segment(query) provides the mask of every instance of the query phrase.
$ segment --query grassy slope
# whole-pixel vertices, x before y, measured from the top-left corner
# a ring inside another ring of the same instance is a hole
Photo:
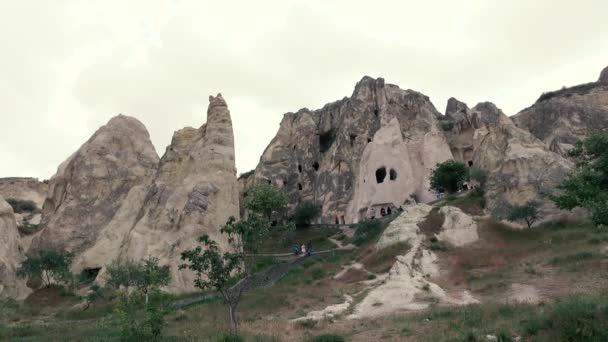
[[[343,293],[358,294],[363,288],[360,283],[346,280],[336,280],[332,278],[343,266],[355,261],[374,261],[384,271],[387,259],[394,258],[396,251],[385,251],[372,257],[367,244],[355,251],[342,251],[308,260],[304,267],[294,271],[272,287],[253,291],[245,295],[239,309],[243,334],[253,341],[273,340],[268,336],[274,336],[282,341],[301,341],[322,333],[337,333],[353,341],[392,340],[396,341],[409,340],[463,340],[473,336],[479,339],[486,334],[504,335],[506,341],[512,335],[524,336],[526,340],[555,340],[555,328],[549,324],[556,321],[553,300],[575,293],[584,293],[594,297],[595,302],[608,306],[608,299],[598,296],[606,290],[605,280],[608,275],[607,260],[601,251],[608,243],[608,233],[594,231],[589,225],[573,223],[550,224],[527,231],[514,231],[494,222],[486,221],[479,227],[480,241],[464,248],[450,248],[438,251],[444,273],[439,279],[433,279],[448,291],[468,289],[485,304],[461,308],[434,307],[423,312],[356,321],[346,320],[326,321],[315,324],[292,324],[289,320],[343,301]],[[60,297],[52,308],[43,305],[44,300],[32,300],[20,305],[7,303],[0,307],[0,337],[14,341],[116,340],[117,334],[108,304],[99,304],[84,312],[68,309],[77,301],[71,296]],[[174,336],[168,340],[191,341],[210,340],[227,329],[226,310],[220,301],[209,301],[172,314],[168,319],[168,335]],[[536,287],[544,300],[542,304],[526,304],[506,305],[502,303],[513,283],[524,284]],[[327,239],[328,231],[317,231],[313,229],[298,232],[295,241],[306,241],[312,238],[316,249],[332,245]],[[99,321],[70,322],[45,328],[35,321],[61,320],[99,316],[106,319]],[[291,244],[273,239],[265,251],[280,253]]]

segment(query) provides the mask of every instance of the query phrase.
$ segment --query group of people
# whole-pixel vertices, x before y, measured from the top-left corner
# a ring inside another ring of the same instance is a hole
[[[306,244],[303,244],[300,246],[297,244],[294,245],[293,248],[294,255],[299,256],[297,255],[304,256],[311,256],[313,251],[313,247],[312,242],[310,239]]]
[[[401,207],[397,209],[396,209],[389,206],[385,207],[381,207],[380,210],[380,216],[382,217],[391,215],[393,212],[398,211],[402,211]],[[375,208],[370,208],[370,210],[368,216],[371,219],[375,219],[376,217],[376,213]]]

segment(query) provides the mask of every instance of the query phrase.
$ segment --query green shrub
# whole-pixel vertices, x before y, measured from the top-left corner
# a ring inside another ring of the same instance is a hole
[[[294,222],[298,228],[305,227],[309,226],[314,219],[320,215],[321,211],[320,206],[312,202],[306,201],[298,206],[295,210],[293,217]]]
[[[445,131],[451,131],[454,127],[454,122],[453,122],[450,120],[442,120],[441,123],[441,128]]]
[[[221,335],[213,339],[214,342],[242,342],[246,341],[241,337],[237,335],[232,335],[224,334],[226,335]]]
[[[550,323],[547,319],[545,319],[533,318],[525,322],[524,327],[526,334],[531,335],[535,335],[542,330],[547,329]]]
[[[324,335],[319,335],[315,337],[310,341],[314,342],[346,342],[345,338],[339,335],[335,334],[322,334]]]
[[[464,181],[468,179],[468,168],[464,163],[453,160],[448,160],[442,163],[437,164],[436,168],[432,171],[430,183],[431,189],[435,189],[438,190],[443,189],[449,193],[455,193]]]
[[[560,264],[565,263],[576,262],[591,259],[597,256],[595,253],[584,251],[585,252],[581,252],[573,254],[562,256],[554,257],[551,261],[552,264]]]
[[[357,246],[360,246],[368,242],[373,240],[379,236],[383,230],[383,226],[381,221],[373,219],[375,220],[366,220],[358,224],[354,235],[352,243]]]
[[[608,312],[607,307],[599,305],[598,302],[590,298],[579,296],[574,296],[561,301],[556,304],[550,317],[553,331],[558,334],[559,340],[568,341],[604,341],[608,340]]]
[[[33,201],[29,200],[23,200],[12,198],[10,198],[6,200],[13,209],[14,212],[16,213],[33,212],[37,210],[37,206],[36,205]]]
[[[321,268],[316,268],[314,269],[313,269],[311,274],[313,280],[318,280],[324,277],[325,275],[325,271]]]
[[[32,224],[28,222],[24,222],[24,223],[18,226],[18,231],[19,231],[21,235],[32,235],[39,231],[40,225],[38,224]]]

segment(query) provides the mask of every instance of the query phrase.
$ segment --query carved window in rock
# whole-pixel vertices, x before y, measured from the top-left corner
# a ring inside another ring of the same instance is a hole
[[[335,140],[335,129],[331,129],[328,131],[320,134],[319,137],[319,149],[320,153],[324,153],[330,149]]]
[[[468,161],[468,166],[471,167],[473,166],[473,161],[471,160]]]
[[[391,168],[389,172],[389,179],[392,180],[396,180],[397,178],[397,172],[393,169]]]
[[[370,138],[367,139],[368,143],[369,143],[373,140]]]
[[[378,109],[376,109],[374,110],[374,114],[377,118],[379,113]]]
[[[387,174],[385,166],[380,168],[378,168],[375,173],[377,183],[379,184],[384,182],[384,180]]]
[[[349,137],[350,139],[350,143],[351,147],[353,147],[357,137],[357,135],[353,134],[352,133]]]
[[[298,165],[298,172],[301,173],[302,173],[302,167],[299,163]]]
[[[298,186],[298,190],[301,191],[303,188],[301,183],[298,183],[297,186]]]
[[[312,165],[312,167],[316,170],[314,171],[318,171],[320,166],[318,162],[316,160]]]

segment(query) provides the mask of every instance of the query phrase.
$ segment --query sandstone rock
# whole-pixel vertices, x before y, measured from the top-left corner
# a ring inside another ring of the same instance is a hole
[[[384,231],[376,244],[376,249],[381,249],[400,242],[405,242],[416,238],[419,229],[417,225],[419,222],[423,221],[433,208],[425,204],[418,204],[418,205],[405,209],[404,213],[395,218]]]
[[[41,182],[35,178],[31,178],[11,177],[9,178],[0,178],[0,195],[6,199],[13,198],[23,200],[29,200],[34,202],[38,208],[42,208],[48,189],[48,184]]]
[[[544,144],[528,132],[519,128],[492,103],[487,102],[479,104],[471,109],[461,106],[458,112],[450,112],[446,113],[449,118],[455,121],[455,129],[446,133],[455,159],[463,161],[472,167],[481,168],[489,173],[486,195],[489,209],[500,215],[504,215],[510,204],[525,204],[528,200],[541,199],[539,195],[553,190],[562,180],[572,167],[572,163],[561,156],[548,150]],[[546,202],[545,210],[549,211],[553,208]]]
[[[602,71],[599,82],[584,84],[544,94],[534,104],[511,117],[517,126],[529,131],[535,136],[540,139],[553,151],[565,155],[567,151],[573,147],[575,143],[594,131],[603,131],[608,130],[608,67]]]
[[[603,83],[608,83],[608,67],[605,67],[600,74],[600,76],[598,80],[598,82]]]
[[[158,163],[158,157],[143,124],[131,117],[120,115],[111,119],[107,124],[96,131],[94,135],[58,168],[58,172],[50,179],[48,195],[44,203],[42,217],[42,230],[39,236],[34,239],[30,251],[52,248],[64,249],[77,255],[94,246],[100,233],[115,217],[133,187],[144,184],[155,174]]]
[[[441,232],[436,236],[440,241],[444,241],[454,246],[458,247],[477,241],[479,238],[477,231],[477,224],[472,217],[468,215],[458,208],[449,206],[445,206],[440,209],[440,212],[445,218],[441,228]]]
[[[391,205],[398,207],[411,195],[423,202],[431,199],[431,194],[427,190],[430,171],[437,163],[451,158],[450,151],[437,119],[440,115],[426,96],[411,90],[403,90],[394,85],[386,84],[383,79],[364,77],[356,86],[352,96],[329,104],[318,110],[312,111],[305,108],[295,113],[285,114],[277,134],[262,155],[254,176],[256,181],[267,181],[289,192],[292,207],[305,200],[318,203],[322,208],[322,221],[334,222],[336,216],[345,216],[345,222],[356,222],[366,215],[368,209]]]
[[[399,231],[398,236],[407,237],[407,240],[412,247],[405,255],[398,256],[397,260],[390,270],[387,278],[377,286],[369,291],[365,298],[355,306],[352,314],[347,318],[356,319],[378,316],[403,311],[412,311],[425,309],[432,303],[438,303],[458,305],[464,305],[478,302],[465,291],[459,298],[449,294],[439,286],[429,280],[429,276],[434,276],[438,274],[439,270],[434,253],[424,248],[423,243],[425,236],[419,230],[417,224],[425,219],[426,215],[418,215],[413,213],[430,212],[429,207],[425,205],[417,205],[411,213],[405,212],[392,222],[391,227],[387,228],[381,237],[378,244],[382,246],[384,240],[392,240],[395,235],[394,232]]]
[[[178,266],[182,263],[181,252],[198,245],[197,238],[205,233],[218,242],[222,248],[228,248],[227,236],[220,234],[220,227],[225,224],[230,216],[239,217],[239,203],[235,164],[234,141],[230,113],[222,95],[211,97],[207,117],[207,123],[198,129],[186,128],[176,132],[170,145],[161,160],[159,170],[153,182],[145,194],[145,199],[137,217],[137,222],[129,232],[120,256],[137,260],[150,256],[158,257],[161,264],[170,265],[172,274],[172,282],[168,288],[171,292],[185,292],[195,290],[193,283],[195,276],[191,272],[178,270]],[[140,192],[136,195],[139,199],[144,194]]]
[[[19,300],[23,299],[31,292],[27,287],[24,280],[17,277],[16,273],[20,264],[24,259],[24,254],[19,241],[19,237],[15,220],[11,206],[0,196],[0,297],[7,297]]]

